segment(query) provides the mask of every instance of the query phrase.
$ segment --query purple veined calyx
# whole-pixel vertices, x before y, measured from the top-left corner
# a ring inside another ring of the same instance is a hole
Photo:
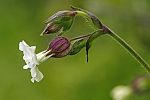
[[[51,52],[47,55],[52,54],[54,55],[52,57],[60,58],[65,56],[68,55],[69,51],[70,53],[71,48],[71,44],[69,40],[65,37],[57,37],[51,42],[50,43],[48,48],[47,51],[51,50]]]

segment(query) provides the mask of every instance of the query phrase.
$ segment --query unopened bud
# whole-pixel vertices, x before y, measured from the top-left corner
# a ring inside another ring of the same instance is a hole
[[[55,24],[51,22],[52,23],[48,23],[44,30],[41,34],[42,35],[47,34],[56,33],[60,31],[62,27],[60,25],[56,24]]]
[[[148,76],[144,75],[146,76],[141,76],[137,77],[134,81],[133,79],[132,86],[132,87],[135,93],[143,93],[150,92],[150,76],[146,75]]]
[[[73,17],[77,14],[76,11],[60,11],[56,13],[50,17],[48,19],[45,23],[48,24],[46,23],[57,21],[57,22],[61,20],[63,20],[63,18],[69,17]]]
[[[41,34],[41,35],[55,33],[59,33],[60,32],[61,33],[69,30],[71,27],[73,23],[75,15],[76,15],[76,12],[74,11],[61,11],[57,12],[57,13],[53,15],[49,18],[48,19],[45,23],[47,24],[45,29],[44,30]]]
[[[71,49],[71,44],[69,40],[67,38],[63,37],[58,37],[54,39],[49,45],[48,50],[47,48],[48,51],[51,50],[50,54],[54,54],[52,57],[60,58],[65,56],[68,55],[68,54]]]

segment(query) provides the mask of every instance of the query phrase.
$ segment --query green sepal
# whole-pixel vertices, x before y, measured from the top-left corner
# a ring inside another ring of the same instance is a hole
[[[70,29],[73,23],[75,15],[70,15],[74,13],[73,11],[60,11],[56,13],[50,17],[45,21],[45,24],[49,25],[47,24],[52,23],[53,23],[53,24],[58,26],[59,29],[57,29],[59,30],[54,33],[58,33],[58,35],[60,35],[64,33]]]
[[[60,22],[63,20],[65,20],[66,17],[71,17],[69,16],[68,16],[68,12],[70,11],[60,11],[56,13],[50,17],[45,21],[45,24],[47,24],[51,22],[55,22],[54,21],[59,23]]]
[[[86,44],[86,40],[84,39],[79,39],[81,40],[76,40],[72,45],[72,49],[70,51],[69,55],[74,55],[78,53],[84,48]]]
[[[64,32],[69,30],[71,27],[73,23],[74,19],[73,17],[69,17],[71,18],[63,19],[61,24],[60,22],[60,24],[63,28],[63,30]]]

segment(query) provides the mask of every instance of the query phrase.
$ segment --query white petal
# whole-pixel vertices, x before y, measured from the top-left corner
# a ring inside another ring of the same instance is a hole
[[[34,77],[36,77],[37,72],[36,67],[32,67],[34,68],[31,68],[30,73],[31,71],[31,76]]]
[[[23,41],[19,43],[19,50],[22,51],[23,51],[24,46],[29,46],[25,43],[24,39]]]
[[[37,81],[38,82],[42,80],[43,76],[43,75],[39,70],[37,67],[33,67],[35,68],[31,68],[30,72],[31,70],[31,74],[32,78],[31,80],[34,84],[34,81]]]
[[[46,56],[41,59],[40,58],[40,62],[44,62],[45,61],[54,55],[55,54],[51,54],[51,55]]]
[[[34,84],[35,79],[33,78],[31,78],[31,80]]]
[[[43,75],[40,71],[38,71],[37,75],[38,76],[34,79],[38,82],[42,80],[44,76]]]
[[[24,56],[23,57],[23,58],[28,66],[30,67],[28,68],[31,68],[39,64],[39,62],[37,60],[36,53],[35,55],[36,46],[31,46],[30,48],[29,44],[28,46],[26,42],[25,44],[25,41],[23,41],[19,43],[19,50],[23,51]]]
[[[26,65],[23,66],[23,69],[29,69],[30,67],[31,77],[32,77],[31,80],[33,83],[36,81],[38,82],[42,80],[43,78],[43,74],[39,71],[38,67],[35,67],[40,63],[46,60],[53,55],[54,54],[52,54],[48,56],[46,55],[51,52],[49,51],[51,50],[47,51],[46,50],[41,52],[37,54],[35,53],[36,47],[37,46],[30,46],[24,41],[23,41],[19,43],[19,50],[23,52],[24,56],[23,57],[24,61],[25,59]]]
[[[43,51],[39,53],[36,55],[37,57],[38,62],[43,62],[47,60],[49,58],[55,54],[51,54],[47,56],[48,53],[50,53],[50,49],[49,51],[44,50],[46,51]]]
[[[37,54],[36,55],[36,56],[40,56],[41,55],[45,52],[47,51],[45,50]]]
[[[24,69],[28,69],[30,67],[28,65],[24,65],[23,68]]]

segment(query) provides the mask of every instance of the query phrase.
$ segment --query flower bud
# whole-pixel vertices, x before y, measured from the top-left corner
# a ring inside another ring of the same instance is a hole
[[[133,80],[132,85],[131,85],[135,93],[145,93],[150,91],[150,76],[146,75],[148,76],[144,75],[146,76],[140,76]]]
[[[67,38],[63,37],[58,37],[54,39],[49,45],[48,50],[47,48],[48,52],[50,50],[52,51],[47,55],[54,54],[52,57],[60,58],[66,56],[69,52],[71,49],[71,44],[69,40]]]
[[[60,31],[64,32],[70,29],[70,27],[71,27],[74,20],[75,14],[76,16],[76,11],[60,11],[50,17],[48,19],[45,23],[47,24],[45,29],[44,30],[41,34],[41,35],[55,33],[62,32]]]
[[[52,23],[48,23],[45,28],[44,30],[41,34],[41,35],[46,34],[56,33],[61,30],[62,27],[60,25],[56,24],[55,24],[51,22]]]

